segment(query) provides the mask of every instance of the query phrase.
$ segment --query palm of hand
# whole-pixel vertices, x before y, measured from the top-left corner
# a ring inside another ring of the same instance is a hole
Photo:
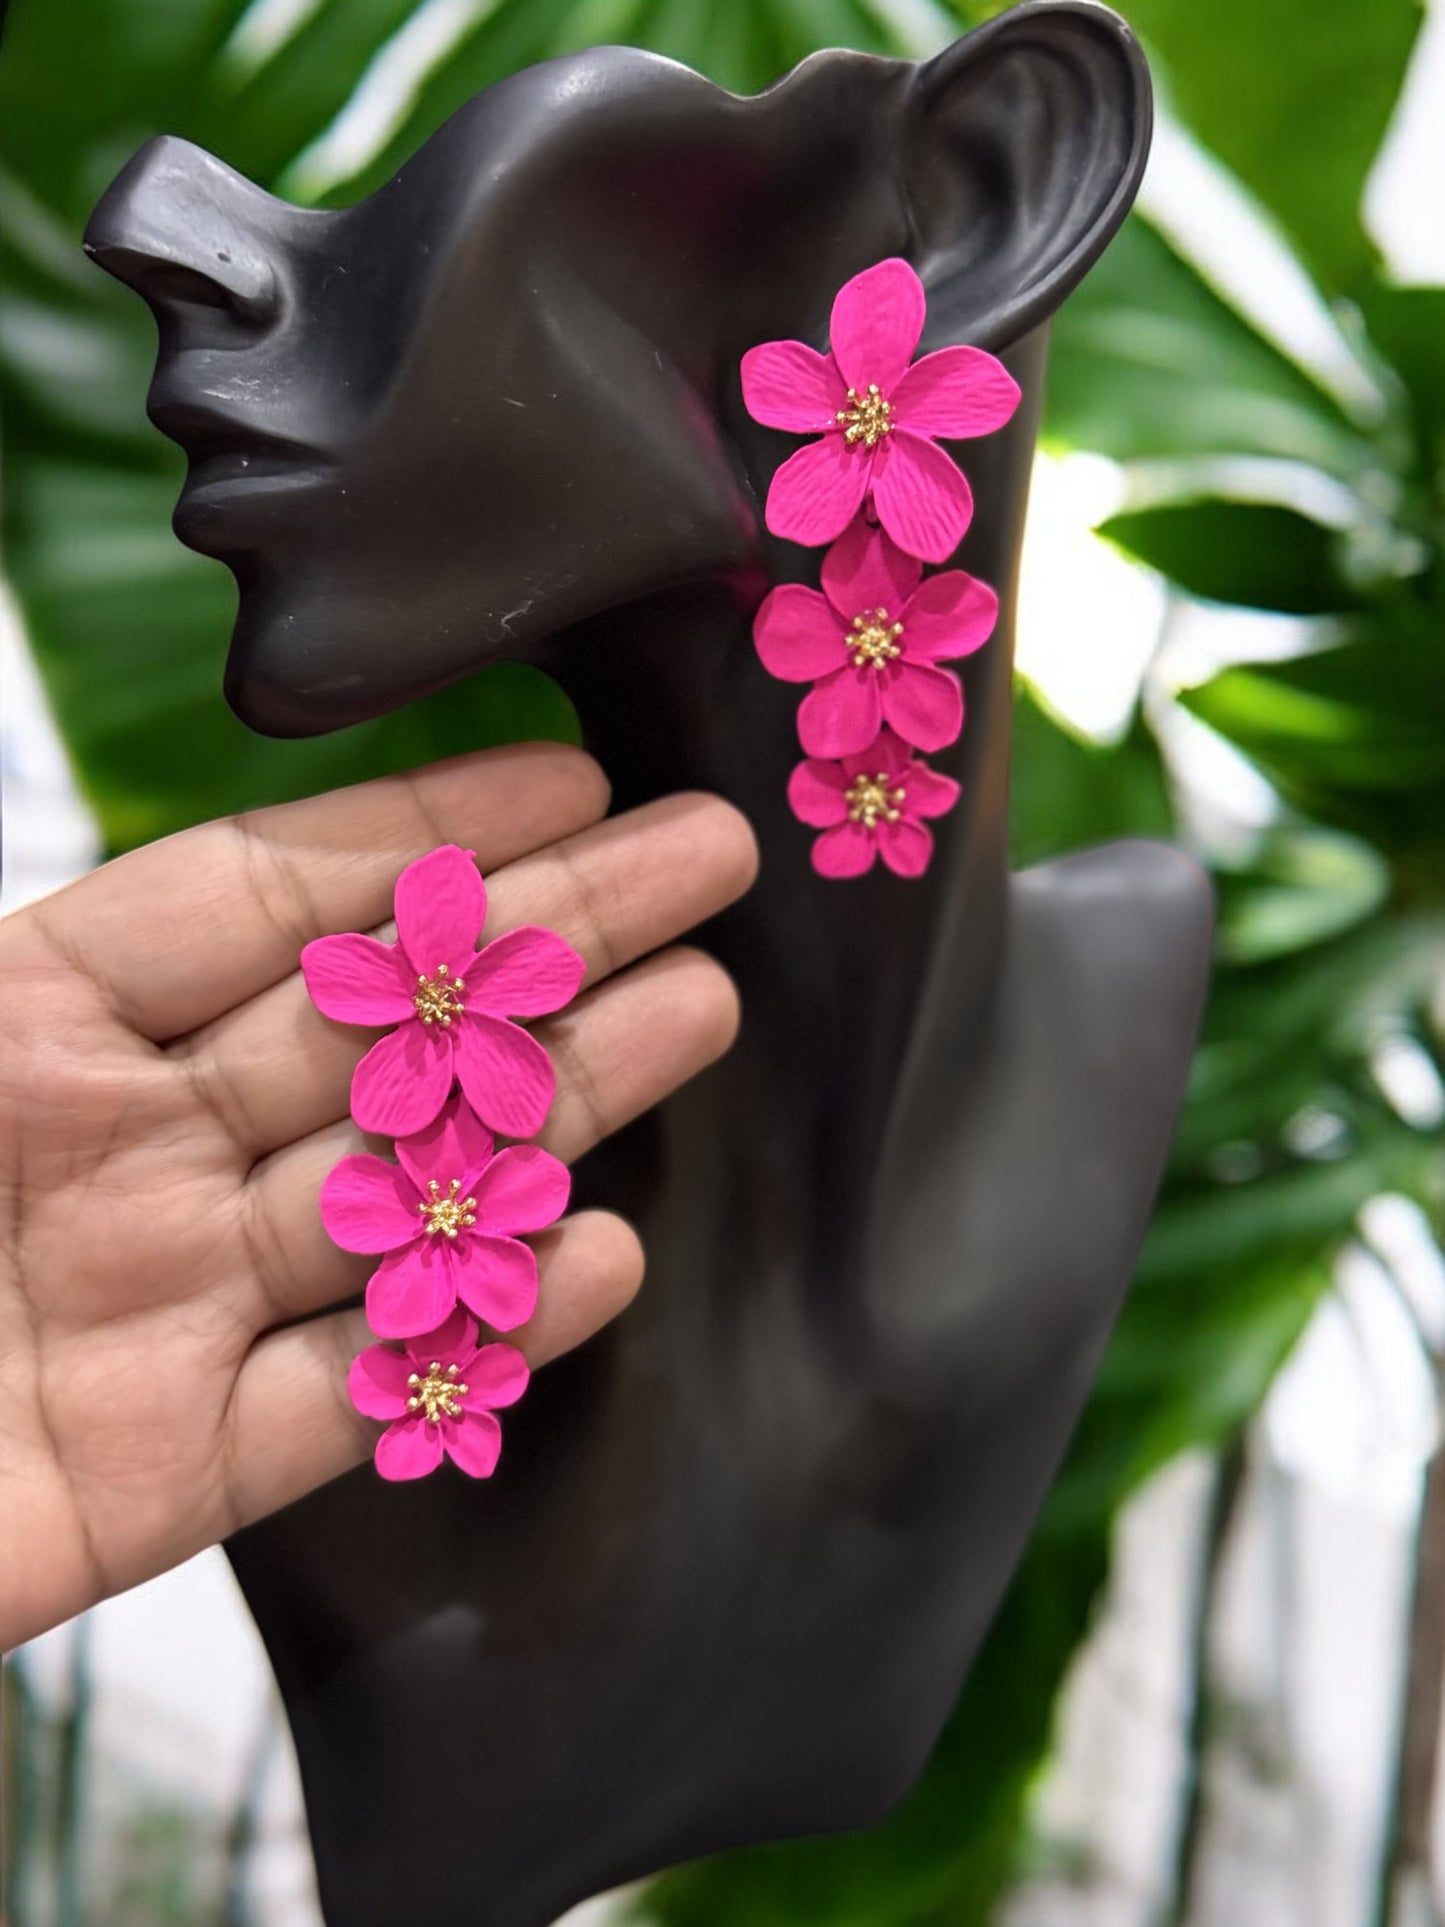
[[[245,1167],[239,1148],[196,1084],[113,1010],[83,960],[56,955],[42,919],[6,936],[0,955],[8,1197],[0,1288],[5,1409],[12,1436],[5,1478],[18,1488],[22,1573],[42,1548],[47,1586],[69,1602],[122,1588],[222,1533],[240,1514],[229,1407],[255,1327],[258,1270],[246,1246]]]
[[[572,1159],[726,1049],[736,1024],[735,996],[720,968],[691,950],[651,953],[727,903],[752,879],[752,840],[737,813],[711,798],[672,799],[605,824],[606,787],[579,753],[540,746],[489,754],[193,832],[137,852],[0,926],[0,1261],[0,1645],[10,1645],[100,1598],[141,1581],[341,1472],[368,1454],[377,1433],[346,1401],[345,1367],[367,1336],[356,1298],[371,1264],[330,1247],[315,1211],[320,1181],[337,1157],[361,1142],[346,1117],[350,1071],[371,1036],[329,1024],[311,1009],[294,967],[301,944],[324,931],[379,924],[400,867],[441,840],[475,847],[484,872],[497,872],[486,936],[527,920],[549,923],[585,954],[589,986],[571,1009],[537,1027],[558,1068],[558,1097],[541,1142]],[[541,1310],[515,1337],[535,1365],[578,1343],[630,1298],[642,1274],[638,1242],[620,1219],[581,1212],[536,1240],[543,1283]]]

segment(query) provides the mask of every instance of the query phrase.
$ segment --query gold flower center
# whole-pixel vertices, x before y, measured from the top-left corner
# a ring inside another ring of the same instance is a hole
[[[889,787],[896,782],[884,771],[873,777],[859,774],[846,793],[849,819],[872,831],[881,820],[891,823],[899,821],[905,791],[902,786]]]
[[[881,439],[893,431],[892,406],[882,395],[877,384],[870,384],[862,394],[850,386],[847,392],[849,407],[836,412],[835,420],[844,427],[844,439],[849,446],[861,445],[869,451],[873,450]]]
[[[462,1408],[458,1400],[469,1392],[469,1385],[459,1381],[457,1364],[451,1364],[443,1371],[439,1361],[432,1361],[424,1378],[415,1372],[409,1375],[407,1383],[412,1395],[407,1400],[408,1411],[424,1413],[426,1423],[437,1424],[443,1416],[454,1418],[461,1416]]]
[[[419,975],[413,998],[413,1003],[422,1024],[427,1027],[436,1024],[449,1028],[453,1018],[464,1011],[461,993],[465,990],[465,979],[450,977],[448,964],[440,964],[433,976]]]
[[[847,637],[845,645],[852,654],[855,667],[862,669],[870,667],[881,671],[888,662],[901,654],[898,640],[904,633],[901,622],[888,623],[886,609],[881,607],[853,617],[852,634]]]
[[[433,1178],[429,1183],[430,1198],[419,1202],[417,1209],[425,1221],[425,1236],[441,1235],[450,1240],[456,1240],[459,1229],[475,1225],[476,1197],[458,1198],[462,1180],[451,1179],[446,1196],[442,1196],[439,1181]]]

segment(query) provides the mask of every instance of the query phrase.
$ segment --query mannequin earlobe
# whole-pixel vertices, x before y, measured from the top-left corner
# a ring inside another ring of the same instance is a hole
[[[904,182],[917,235],[911,255],[930,292],[927,345],[961,340],[997,350],[1049,317],[1092,265],[1131,207],[1147,159],[1152,123],[1152,90],[1142,51],[1125,21],[1093,0],[1040,0],[1013,10],[965,37],[918,69],[905,109]]]

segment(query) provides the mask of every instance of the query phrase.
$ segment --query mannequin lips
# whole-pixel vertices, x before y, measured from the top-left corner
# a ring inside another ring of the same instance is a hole
[[[333,466],[318,450],[294,438],[263,426],[236,406],[197,397],[190,383],[177,378],[183,364],[162,362],[147,409],[155,426],[181,447],[189,457],[188,476],[177,504],[176,526],[183,539],[205,553],[221,552],[212,538],[232,521],[231,511],[243,498],[288,496],[319,486]]]

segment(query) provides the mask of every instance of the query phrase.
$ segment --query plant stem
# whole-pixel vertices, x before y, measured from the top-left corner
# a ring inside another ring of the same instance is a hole
[[[1190,1638],[1189,1667],[1193,1692],[1185,1743],[1181,1804],[1169,1897],[1160,1914],[1165,1927],[1184,1927],[1189,1911],[1203,1839],[1205,1811],[1204,1776],[1211,1713],[1209,1692],[1210,1642],[1222,1580],[1224,1561],[1244,1486],[1247,1463],[1246,1437],[1241,1429],[1221,1452],[1201,1535],[1199,1568]]]
[[[57,1927],[84,1927],[83,1876],[85,1844],[84,1799],[91,1696],[90,1649],[90,1620],[85,1614],[74,1621],[71,1652],[71,1702],[60,1733],[59,1796],[57,1815]]]
[[[248,1888],[251,1857],[259,1830],[261,1808],[271,1756],[280,1731],[280,1708],[273,1698],[268,1700],[246,1764],[241,1795],[226,1835],[220,1927],[250,1927],[252,1916]]]
[[[1407,1657],[1402,1686],[1399,1733],[1381,1851],[1374,1919],[1376,1927],[1389,1927],[1406,1882],[1414,1875],[1422,1891],[1428,1892],[1432,1873],[1431,1832],[1437,1782],[1442,1709],[1445,1705],[1445,1451],[1437,1448],[1426,1469],[1415,1537]]]
[[[3,1812],[0,1816],[0,1921],[19,1923],[31,1917],[37,1884],[37,1866],[44,1849],[45,1819],[43,1792],[41,1715],[31,1689],[22,1653],[13,1653],[0,1664],[0,1791],[3,1795]]]

